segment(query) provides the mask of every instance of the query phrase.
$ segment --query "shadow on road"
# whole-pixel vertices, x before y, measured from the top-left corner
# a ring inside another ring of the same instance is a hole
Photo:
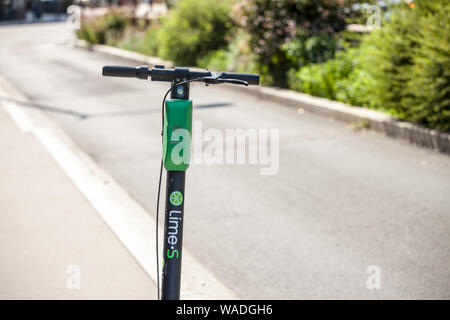
[[[233,105],[233,103],[211,103],[209,104],[198,104],[193,106],[196,108],[206,108],[223,107],[228,107]]]
[[[141,115],[144,114],[161,113],[161,108],[153,109],[142,109],[119,111],[104,112],[92,113],[88,114],[72,110],[30,102],[13,99],[8,97],[0,96],[0,101],[6,101],[15,103],[20,106],[39,109],[44,111],[63,114],[73,116],[85,120],[91,118],[101,118],[121,116]],[[209,104],[200,104],[195,106],[195,108],[204,108],[227,107],[233,105],[232,103],[213,103]]]
[[[45,105],[39,104],[32,102],[23,101],[14,99],[8,97],[0,96],[0,101],[6,101],[15,103],[19,105],[20,106],[34,108],[40,109],[46,111],[65,114],[68,115],[74,116],[82,119],[86,119],[90,115],[67,109],[59,108]]]

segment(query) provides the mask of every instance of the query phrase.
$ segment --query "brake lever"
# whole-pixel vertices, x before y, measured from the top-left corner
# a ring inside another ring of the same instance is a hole
[[[217,73],[213,73],[211,76],[207,76],[200,79],[207,85],[211,84],[215,84],[219,83],[218,80],[222,75],[222,73],[221,72]]]
[[[218,79],[218,82],[216,83],[228,83],[242,85],[248,86],[248,82],[244,81],[245,80],[235,79]]]
[[[205,81],[205,85],[213,84],[226,83],[236,84],[248,86],[248,82],[238,79],[225,79],[221,78],[222,74],[220,71],[219,73],[215,73],[214,75],[201,78],[204,83]]]

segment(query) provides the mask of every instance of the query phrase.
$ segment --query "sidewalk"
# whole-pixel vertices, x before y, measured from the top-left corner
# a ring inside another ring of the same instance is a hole
[[[156,287],[153,281],[124,247],[72,182],[61,169],[32,133],[21,130],[5,110],[4,101],[0,100],[0,258],[0,299],[156,299]],[[80,289],[75,289],[79,278]]]

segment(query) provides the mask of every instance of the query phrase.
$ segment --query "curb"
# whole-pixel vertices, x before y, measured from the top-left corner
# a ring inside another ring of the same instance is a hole
[[[226,86],[226,88],[255,96],[264,99],[293,107],[300,108],[349,123],[358,123],[367,124],[367,128],[378,132],[383,133],[392,138],[407,140],[412,144],[425,148],[439,151],[440,152],[450,154],[450,134],[421,127],[408,122],[399,121],[387,114],[379,111],[348,105],[343,103],[298,92],[292,90],[261,86],[255,87],[242,88],[238,86]],[[158,64],[170,67],[174,66],[172,62],[117,48],[105,45],[100,45],[90,44],[83,40],[75,40],[74,46],[80,48],[121,58],[135,62],[139,64],[147,64],[153,66]]]
[[[167,67],[173,67],[173,63],[170,61],[166,61],[156,57],[147,56],[142,54],[118,48],[110,46],[104,45],[91,44],[84,40],[76,39],[73,45],[78,48],[85,49],[89,51],[101,53],[121,58],[135,62],[139,64],[145,64],[153,66],[158,65],[163,65]]]
[[[425,128],[406,122],[396,120],[389,115],[375,110],[352,106],[339,102],[324,98],[316,97],[286,89],[275,88],[260,86],[262,87],[243,88],[235,86],[232,90],[239,90],[263,99],[268,100],[293,107],[299,108],[349,123],[358,123],[367,124],[367,128],[378,132],[383,133],[392,138],[407,140],[412,144],[425,148],[435,150],[444,153],[450,154],[450,134]],[[227,88],[232,88],[228,85]]]

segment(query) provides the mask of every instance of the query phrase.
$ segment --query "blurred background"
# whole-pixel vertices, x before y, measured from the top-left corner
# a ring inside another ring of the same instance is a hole
[[[5,0],[0,3],[0,20],[5,23],[9,20],[35,22],[65,19],[68,6],[75,4],[81,8],[81,28],[76,33],[79,38],[95,44],[105,44],[165,59],[178,64],[221,70],[259,73],[263,75],[263,83],[340,101],[352,105],[380,110],[403,120],[411,121],[432,129],[449,131],[447,76],[444,72],[448,50],[447,1],[236,1],[228,0],[215,3],[208,1],[164,1],[160,0],[120,1]]]
[[[450,141],[450,0],[359,1],[355,0],[134,0],[0,0],[0,78],[22,93],[22,98],[1,93],[0,102],[8,113],[8,102],[33,115],[39,111],[51,120],[86,154],[153,217],[155,211],[160,155],[160,102],[168,84],[101,78],[102,65],[137,65],[156,60],[172,65],[261,74],[263,92],[217,86],[192,85],[191,97],[194,101],[194,119],[202,122],[204,130],[212,128],[224,132],[230,128],[279,130],[279,171],[273,176],[259,176],[259,168],[251,165],[191,165],[187,175],[185,245],[199,263],[238,297],[249,299],[309,299],[450,298]],[[95,238],[106,233],[100,223],[92,231],[72,225],[83,211],[90,222],[90,208],[74,210],[74,203],[84,203],[87,197],[59,195],[64,178],[47,179],[56,169],[47,161],[38,168],[47,185],[31,183],[33,164],[25,160],[46,158],[38,152],[29,155],[22,136],[7,124],[9,118],[1,116],[2,150],[0,197],[4,241],[2,245],[0,292],[2,298],[23,297],[66,298],[118,297],[153,298],[154,284],[138,285],[148,278],[112,238]],[[59,286],[55,273],[64,279],[68,261],[84,261],[85,276],[91,281],[83,296]],[[66,212],[66,218],[53,224],[40,239],[22,237],[27,229],[36,237],[43,229],[37,220],[26,218],[54,211],[47,221],[61,218],[57,213]],[[105,251],[110,253],[102,265],[118,283],[111,284],[96,273],[95,257]],[[46,294],[35,291],[32,283],[48,288],[39,278],[56,284]],[[372,119],[388,119],[394,130],[384,122],[375,131]],[[77,249],[65,251],[57,242],[70,249],[77,234],[80,238]],[[42,269],[32,267],[38,257],[49,264]],[[332,108],[328,113],[314,112],[315,106]],[[371,283],[373,269],[382,279]],[[343,107],[352,117],[334,111]],[[123,276],[120,267],[137,277]],[[63,224],[71,232],[59,234]],[[111,267],[118,261],[126,261],[118,268]],[[33,256],[30,243],[38,244]],[[132,293],[137,286],[142,289],[137,296]],[[153,245],[151,233],[145,243]],[[372,116],[354,118],[355,114]]]

